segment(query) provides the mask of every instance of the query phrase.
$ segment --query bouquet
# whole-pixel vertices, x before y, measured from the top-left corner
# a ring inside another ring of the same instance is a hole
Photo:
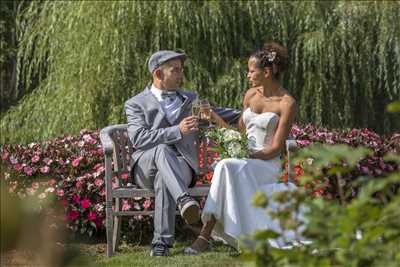
[[[228,128],[216,128],[207,132],[206,136],[213,141],[214,145],[212,146],[211,150],[218,153],[219,157],[215,160],[220,160],[226,158],[247,158],[249,154],[248,153],[248,146],[247,148],[248,143],[247,136],[242,134],[236,130]]]

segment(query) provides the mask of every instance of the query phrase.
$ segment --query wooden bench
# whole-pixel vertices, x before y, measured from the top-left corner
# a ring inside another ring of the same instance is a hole
[[[127,135],[127,124],[122,124],[118,125],[113,125],[103,128],[100,133],[100,137],[104,152],[105,158],[105,176],[106,198],[106,227],[107,245],[106,256],[112,256],[118,246],[120,235],[121,216],[148,215],[152,215],[155,211],[121,211],[121,198],[154,197],[154,191],[140,188],[136,186],[122,186],[120,180],[122,175],[129,175],[129,169],[128,169],[130,157],[133,152],[133,147]],[[202,197],[207,196],[209,189],[209,185],[198,185],[189,189],[189,193],[193,196],[198,197]],[[293,140],[286,140],[286,149],[288,160],[288,170],[293,170],[290,165],[290,152],[296,148],[296,142]],[[203,158],[203,162],[207,163],[207,148],[203,150],[203,154],[199,156]],[[208,145],[206,140],[199,140],[198,144],[203,143],[204,149]],[[292,173],[293,172],[289,171],[288,179],[291,181]],[[114,189],[112,180],[115,175],[116,179]],[[204,168],[203,173],[206,173],[207,164],[204,164]]]

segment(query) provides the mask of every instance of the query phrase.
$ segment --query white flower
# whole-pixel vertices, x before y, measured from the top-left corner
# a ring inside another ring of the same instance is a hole
[[[8,180],[10,177],[10,173],[6,172],[4,174],[5,180]]]
[[[55,191],[56,190],[52,187],[50,187],[46,189],[45,192],[47,193],[51,193]]]
[[[99,203],[95,205],[96,212],[97,210],[99,212],[104,210],[104,205],[103,205]]]
[[[229,129],[225,131],[223,137],[224,137],[224,141],[227,142],[233,141],[236,140],[240,140],[241,138],[241,134],[237,131],[230,129]]]
[[[276,58],[276,54],[278,54],[274,51],[272,51],[267,54],[268,61],[272,63],[275,59]]]
[[[31,149],[37,144],[33,142],[29,144],[28,143],[28,147]]]
[[[234,157],[239,157],[241,153],[241,147],[240,143],[235,142],[231,142],[227,144],[227,151],[230,156],[231,157],[236,158]]]
[[[47,194],[46,193],[42,193],[37,196],[39,197],[37,198],[42,199],[46,198]]]

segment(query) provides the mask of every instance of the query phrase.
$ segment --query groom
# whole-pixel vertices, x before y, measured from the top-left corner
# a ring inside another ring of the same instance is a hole
[[[188,193],[188,187],[195,184],[194,174],[198,164],[196,159],[195,136],[198,129],[198,123],[195,117],[191,116],[191,104],[196,96],[194,93],[181,91],[180,87],[183,81],[183,64],[186,58],[186,54],[165,50],[154,53],[149,59],[148,68],[153,78],[153,82],[146,87],[142,92],[125,102],[125,111],[128,123],[128,135],[135,149],[131,161],[131,174],[136,184],[144,188],[154,189],[155,195],[154,235],[152,245],[151,256],[167,256],[174,240],[176,206],[177,204],[181,215],[188,224],[196,223],[200,218],[199,204]]]

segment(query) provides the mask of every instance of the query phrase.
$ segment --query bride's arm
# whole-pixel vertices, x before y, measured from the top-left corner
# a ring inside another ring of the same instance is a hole
[[[228,128],[229,127],[228,123],[226,123],[215,111],[214,113],[211,109],[211,121],[215,123],[220,127]]]
[[[291,96],[286,99],[282,100],[281,107],[281,113],[277,129],[274,135],[271,145],[261,150],[256,152],[250,156],[251,158],[262,159],[266,160],[274,158],[280,154],[285,144],[285,142],[289,135],[295,115],[296,105],[295,101]]]

